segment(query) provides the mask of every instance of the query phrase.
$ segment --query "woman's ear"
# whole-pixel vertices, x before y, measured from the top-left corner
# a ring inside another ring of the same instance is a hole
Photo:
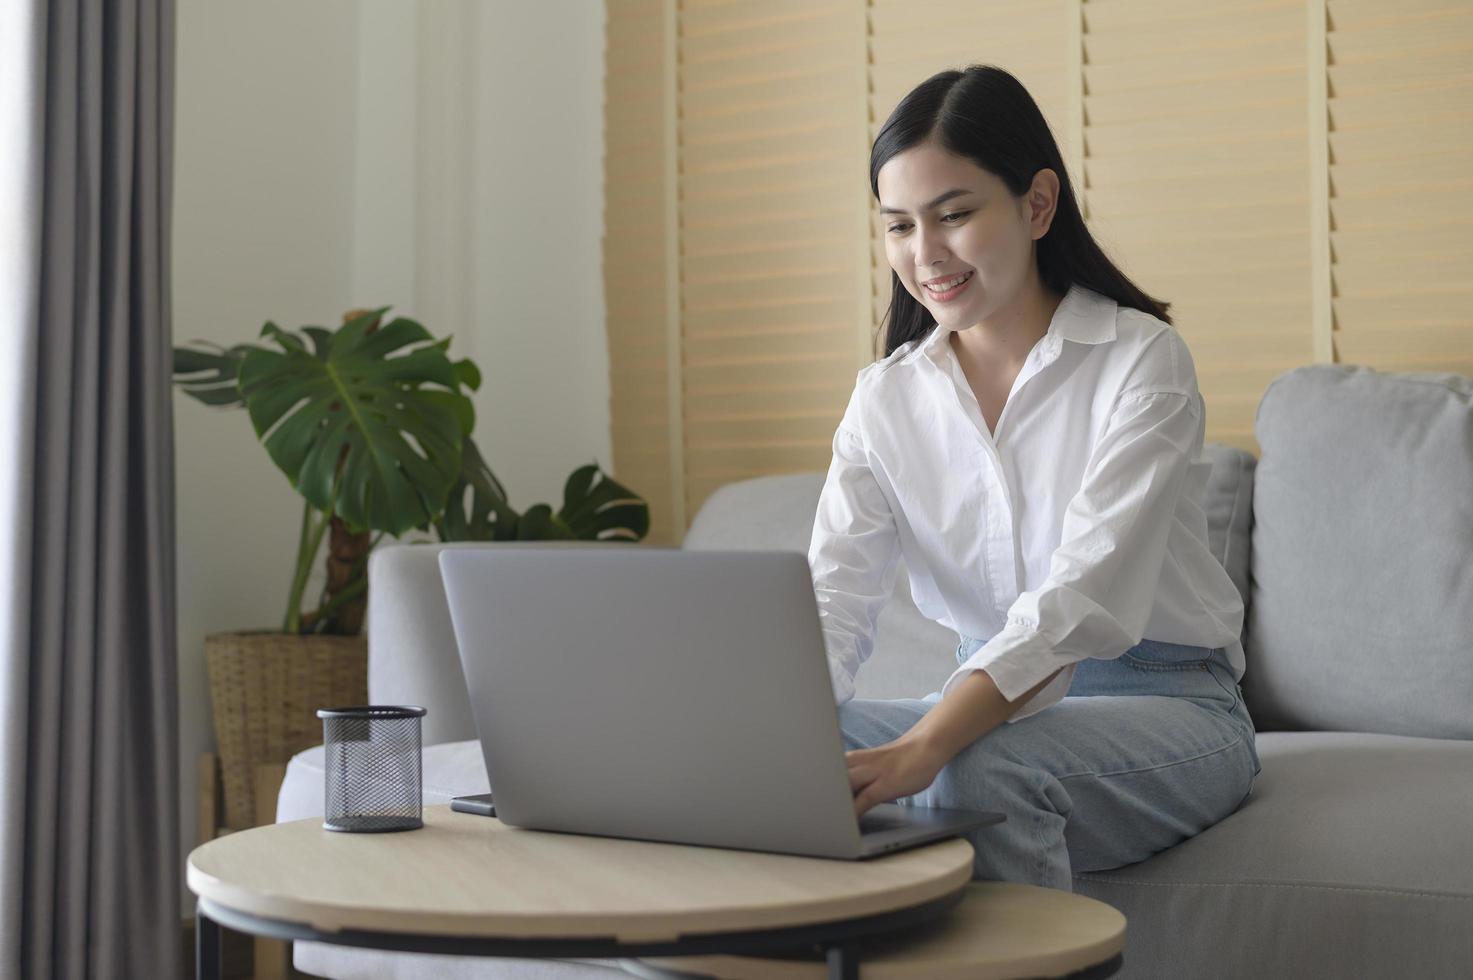
[[[1031,239],[1037,240],[1044,236],[1050,228],[1057,206],[1060,184],[1058,176],[1051,168],[1045,168],[1036,173],[1027,194],[1028,205],[1031,213],[1030,222]]]

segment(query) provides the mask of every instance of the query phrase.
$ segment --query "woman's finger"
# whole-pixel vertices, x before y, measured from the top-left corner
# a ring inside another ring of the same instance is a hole
[[[851,792],[856,793],[876,779],[878,774],[873,768],[866,766],[862,766],[849,769],[848,773]]]
[[[887,802],[887,794],[880,788],[881,784],[878,780],[867,785],[855,798],[855,811],[857,816],[861,816],[867,811],[880,803]]]

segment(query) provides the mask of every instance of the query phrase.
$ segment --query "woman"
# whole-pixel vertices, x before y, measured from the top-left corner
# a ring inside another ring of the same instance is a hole
[[[1162,304],[1143,293],[1105,256],[1084,225],[1059,152],[1037,105],[1016,79],[993,66],[938,73],[906,96],[882,128],[871,151],[871,181],[883,218],[892,285],[884,359],[862,369],[837,432],[809,552],[858,814],[883,801],[1003,811],[1007,822],[973,833],[976,877],[1071,889],[1071,874],[1137,862],[1219,821],[1246,800],[1259,769],[1251,721],[1240,694],[1242,598],[1209,547],[1202,497],[1210,464],[1201,460],[1205,411],[1190,354]],[[854,675],[871,650],[876,614],[889,595],[901,553],[919,611],[959,633],[958,668],[935,694],[916,700],[853,700]]]

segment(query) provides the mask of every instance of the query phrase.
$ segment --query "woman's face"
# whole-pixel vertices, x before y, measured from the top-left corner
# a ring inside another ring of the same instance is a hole
[[[929,310],[943,329],[964,330],[1012,308],[1034,275],[1033,242],[1048,230],[1058,181],[1052,170],[1040,171],[1028,193],[1016,198],[999,177],[929,140],[892,157],[881,167],[877,183],[888,261],[907,291]]]

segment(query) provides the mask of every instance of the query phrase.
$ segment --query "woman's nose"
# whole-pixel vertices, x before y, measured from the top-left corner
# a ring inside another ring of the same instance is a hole
[[[914,239],[916,267],[923,272],[943,264],[949,255],[944,238],[939,229],[923,229],[918,226]]]

